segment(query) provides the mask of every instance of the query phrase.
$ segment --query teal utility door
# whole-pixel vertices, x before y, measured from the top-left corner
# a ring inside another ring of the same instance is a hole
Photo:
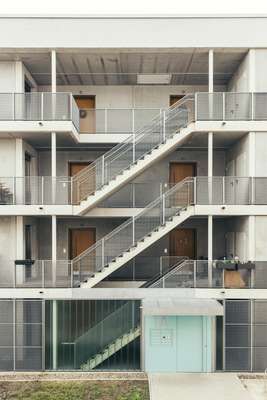
[[[148,372],[210,372],[212,364],[212,357],[211,344],[212,330],[211,317],[197,316],[147,316],[145,319],[145,370]]]

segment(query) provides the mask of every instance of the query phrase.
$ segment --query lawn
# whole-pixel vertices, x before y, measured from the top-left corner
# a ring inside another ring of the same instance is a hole
[[[49,382],[41,381],[13,382],[0,382],[0,399],[3,400],[149,400],[148,385],[146,381],[71,381],[66,381]]]

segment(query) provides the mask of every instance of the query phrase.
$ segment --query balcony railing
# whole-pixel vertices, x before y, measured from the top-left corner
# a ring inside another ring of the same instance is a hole
[[[77,130],[79,130],[79,111],[76,103],[71,93],[52,93],[46,92],[42,93],[38,92],[32,92],[30,93],[0,93],[0,121],[73,121],[74,124]]]
[[[164,109],[158,108],[105,108],[101,109],[79,109],[80,121],[80,133],[99,134],[130,134],[141,128],[152,121],[157,116],[162,113],[163,113]]]
[[[152,287],[157,288],[214,288],[237,289],[267,289],[267,261],[240,262],[236,262],[233,260],[215,260],[211,261],[205,260],[186,260],[181,266],[165,275],[155,283]]]
[[[4,177],[0,178],[0,205],[61,205],[76,204],[77,195],[76,191],[80,189],[77,186],[73,187],[73,182],[71,177],[31,176],[29,177]],[[243,177],[221,176],[208,177],[204,176],[193,177],[194,183],[193,187],[194,197],[193,203],[199,205],[267,205],[267,177]],[[171,183],[151,182],[129,183],[127,184],[97,206],[99,207],[118,208],[143,208],[162,194],[168,191],[174,184]]]
[[[119,270],[110,276],[107,280],[124,281],[133,281],[150,282],[149,286],[143,285],[143,287],[160,288],[208,288],[231,289],[267,289],[267,261],[240,262],[236,263],[232,260],[214,260],[210,262],[207,260],[190,260],[185,257],[170,256],[156,257],[146,257],[138,256],[132,260]],[[78,287],[88,272],[86,264],[79,268],[70,260],[34,260],[30,263],[23,265],[16,265],[13,261],[9,260],[5,264],[11,272],[10,276],[5,275],[0,281],[0,287],[5,288],[9,288],[13,287],[20,288],[65,288]]]

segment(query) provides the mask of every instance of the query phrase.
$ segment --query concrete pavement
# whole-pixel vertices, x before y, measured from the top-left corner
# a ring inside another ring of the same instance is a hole
[[[253,400],[249,393],[244,387],[236,374],[228,373],[178,373],[174,374],[162,373],[149,373],[150,396],[151,400],[232,400]]]

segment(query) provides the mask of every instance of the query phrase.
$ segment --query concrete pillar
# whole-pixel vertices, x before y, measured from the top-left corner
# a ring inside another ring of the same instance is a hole
[[[52,362],[53,370],[56,370],[57,368],[58,351],[57,347],[58,343],[58,318],[57,301],[53,299],[52,308]],[[56,215],[53,215],[52,218],[52,276],[53,286],[56,287],[56,271],[57,249],[57,219]]]
[[[213,251],[213,217],[212,215],[208,215],[208,283],[211,288],[212,284],[212,269]]]
[[[51,52],[51,91],[52,93],[56,93],[56,52],[57,51],[53,50]]]
[[[213,49],[210,49],[209,52],[209,70],[208,83],[209,93],[212,93],[214,90],[214,53]]]

